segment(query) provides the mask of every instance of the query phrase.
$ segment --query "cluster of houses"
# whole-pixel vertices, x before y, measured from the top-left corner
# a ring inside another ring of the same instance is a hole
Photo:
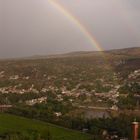
[[[115,103],[117,103],[117,98],[119,97],[119,93],[118,90],[120,87],[120,85],[117,85],[113,87],[109,92],[99,93],[95,93],[94,95],[101,98],[106,99],[108,99],[114,102]]]
[[[109,100],[113,102],[115,105],[118,101],[119,93],[117,92],[112,92],[114,93],[109,92],[107,93],[95,93],[94,95],[99,98],[99,102],[100,102],[105,99]]]
[[[40,98],[33,99],[31,100],[27,100],[25,103],[30,106],[34,106],[33,105],[45,102],[47,102],[47,97],[42,97]]]
[[[29,80],[31,78],[29,76],[25,76],[21,77],[18,75],[11,75],[11,77],[10,75],[8,79],[11,80],[19,80],[17,79]],[[0,71],[0,78],[4,78],[6,76],[5,71]]]
[[[112,83],[105,83],[104,79],[99,79],[103,84],[103,86],[107,87],[111,87],[111,90],[108,92],[100,93],[96,93],[95,90],[93,90],[90,92],[86,91],[86,89],[79,89],[79,87],[81,84],[76,85],[74,89],[70,90],[66,90],[68,89],[64,86],[63,86],[60,88],[56,87],[52,85],[48,86],[49,87],[44,87],[41,89],[40,90],[36,89],[35,85],[32,84],[28,89],[26,89],[22,88],[22,84],[18,83],[20,84],[12,86],[4,87],[0,87],[0,93],[3,94],[14,93],[18,94],[33,93],[39,94],[40,92],[43,93],[48,93],[46,92],[51,91],[54,93],[58,93],[56,92],[61,91],[61,94],[56,94],[56,100],[60,102],[64,100],[64,96],[70,97],[69,100],[71,102],[73,102],[73,99],[77,99],[82,95],[84,95],[88,102],[92,101],[90,100],[91,96],[93,96],[97,97],[99,102],[101,102],[105,99],[112,101],[115,105],[118,101],[118,99],[119,95],[118,90],[120,87],[120,85],[116,85],[115,87]],[[47,100],[47,97],[41,97],[43,98],[33,99],[29,101],[26,101],[26,104],[31,105],[33,105],[37,103],[41,103]],[[136,70],[129,75],[128,77],[131,78],[135,78],[139,76],[140,76],[140,69],[138,70]],[[9,80],[16,80],[21,79],[20,75],[13,75],[9,77]],[[0,74],[0,78],[3,78],[5,75],[5,71],[1,71]],[[29,80],[31,78],[28,76],[24,76],[26,77],[21,77],[25,80]],[[54,78],[52,79],[56,79],[56,77],[50,76],[48,76],[48,80]],[[114,72],[114,79],[117,79],[117,76]],[[68,79],[67,78],[63,78],[64,81],[68,81]],[[47,77],[46,73],[45,75],[44,73],[44,77]]]
[[[4,76],[5,71],[1,71],[0,74],[0,78],[3,78]]]
[[[36,89],[31,85],[32,86],[28,89],[22,89],[18,88],[20,85],[21,84],[13,86],[5,87],[1,87],[0,89],[0,93],[3,94],[14,93],[19,94],[32,93],[37,93],[38,95],[39,91]]]
[[[136,70],[130,74],[128,76],[129,79],[135,79],[140,76],[140,69]]]
[[[117,91],[119,87],[120,86],[117,86],[110,91],[111,92],[105,93],[94,93],[95,91],[94,92],[92,91],[91,93],[86,91],[86,89],[76,89],[76,88],[72,90],[67,90],[67,89],[64,85],[62,88],[58,89],[59,88],[52,86],[47,87],[49,88],[45,88],[45,87],[40,90],[37,90],[33,84],[31,85],[29,89],[25,89],[19,88],[21,85],[20,83],[19,85],[6,87],[1,87],[0,89],[0,93],[5,94],[12,93],[21,94],[30,93],[34,93],[39,94],[40,92],[47,93],[49,91],[53,91],[51,92],[56,93],[56,100],[60,102],[63,101],[65,96],[69,97],[70,98],[69,101],[72,102],[73,102],[73,98],[78,100],[79,96],[84,95],[85,99],[87,99],[89,103],[91,101],[90,99],[93,95],[99,98],[102,103],[102,99],[108,99],[114,102],[115,103],[119,102],[118,101],[117,98],[119,95],[119,93]],[[31,105],[33,105],[37,103],[41,103],[45,100],[48,100],[46,99],[47,97],[43,97],[38,99],[33,99],[29,101],[26,102],[26,104]],[[61,91],[61,94],[57,94],[57,91]],[[47,94],[45,95],[47,96]]]

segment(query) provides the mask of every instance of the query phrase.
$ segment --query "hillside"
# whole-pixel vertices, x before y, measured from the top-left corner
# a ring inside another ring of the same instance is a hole
[[[94,124],[89,122],[96,118],[108,117],[112,116],[111,112],[113,111],[118,116],[120,111],[127,110],[140,110],[139,98],[140,96],[140,48],[125,48],[127,49],[113,50],[102,52],[77,52],[61,55],[52,56],[47,58],[43,57],[38,59],[36,58],[12,60],[0,60],[0,104],[2,108],[7,106],[6,112],[29,118],[41,120],[45,122],[49,122],[64,127],[82,131],[87,127],[86,131],[92,134],[96,135],[97,131],[99,136],[100,127],[99,129],[97,124],[93,130]],[[37,120],[34,124],[29,124],[35,122],[30,120],[12,116],[10,116],[11,120],[8,118],[9,116],[1,115],[0,120],[0,128],[2,131],[8,127],[14,130],[18,130],[19,126],[23,126],[24,130],[28,131],[28,129],[38,128],[42,131],[41,127],[47,129],[44,123],[38,124]],[[58,137],[59,135],[69,137],[71,140],[74,135],[74,140],[77,138],[83,140],[87,138],[86,136],[78,136],[79,133],[72,133],[71,131],[54,127],[51,124],[48,129],[51,130],[52,135]],[[55,131],[59,131],[59,133],[55,133]],[[62,129],[66,132],[61,132]],[[46,132],[50,135],[49,131]]]
[[[123,56],[123,54],[127,56],[130,55],[135,56],[133,55],[140,56],[140,47],[134,47],[132,48],[116,49],[112,50],[108,50],[100,52],[101,51],[86,51],[72,52],[63,54],[49,55],[37,55],[25,58],[23,59],[42,59],[53,58],[57,58],[72,57],[78,57],[82,56],[80,57],[87,56],[95,56],[103,54],[105,55],[109,53],[111,54],[120,55],[122,54]]]
[[[61,55],[49,56],[48,58],[42,57],[32,59],[6,60],[0,60],[0,104],[14,104],[21,103],[29,105],[33,105],[37,103],[41,103],[52,98],[60,103],[65,104],[70,104],[73,106],[87,105],[112,107],[111,106],[118,103],[118,97],[122,94],[127,94],[140,95],[140,48],[127,48],[123,49],[106,51],[102,52],[75,52],[67,54]]]
[[[27,119],[25,118],[19,117],[12,115],[4,114],[0,114],[0,137],[3,134],[10,132],[26,133],[29,133],[31,136],[31,132],[37,131],[38,132],[42,135],[47,135],[48,131],[49,132],[51,136],[51,140],[90,140],[91,135],[85,134],[71,130],[63,128],[50,124],[39,121]]]

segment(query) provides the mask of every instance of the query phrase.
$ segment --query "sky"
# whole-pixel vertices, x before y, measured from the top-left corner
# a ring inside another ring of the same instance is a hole
[[[58,7],[57,9],[50,1],[52,0],[0,0],[0,58],[12,58],[29,56],[38,55],[45,55],[78,51],[93,51],[97,49],[96,45],[90,42],[89,38],[69,16],[61,11]],[[133,47],[140,47],[140,0],[54,0],[60,6],[67,10],[67,13],[74,17],[84,28],[88,32],[89,32],[103,50],[115,49]]]

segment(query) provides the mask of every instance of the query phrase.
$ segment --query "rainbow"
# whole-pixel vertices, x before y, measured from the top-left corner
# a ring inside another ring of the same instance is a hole
[[[93,47],[96,47],[94,48],[98,51],[103,51],[102,47],[100,46],[95,37],[93,37],[93,36],[83,24],[73,15],[66,9],[65,10],[64,6],[63,6],[59,3],[55,1],[57,0],[48,0],[49,3],[64,15],[66,16],[64,17],[66,17],[79,28],[79,29],[85,36],[90,42],[91,43]]]

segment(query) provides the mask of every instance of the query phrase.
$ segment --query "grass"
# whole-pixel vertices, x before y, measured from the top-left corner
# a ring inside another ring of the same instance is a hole
[[[72,130],[61,127],[47,123],[35,120],[33,120],[25,118],[12,115],[6,114],[0,114],[0,133],[11,132],[26,132],[30,130],[34,130],[39,132],[40,133],[44,133],[44,132],[49,130],[49,131],[52,136],[53,140],[90,140],[92,136],[87,134],[81,133],[77,131]]]

